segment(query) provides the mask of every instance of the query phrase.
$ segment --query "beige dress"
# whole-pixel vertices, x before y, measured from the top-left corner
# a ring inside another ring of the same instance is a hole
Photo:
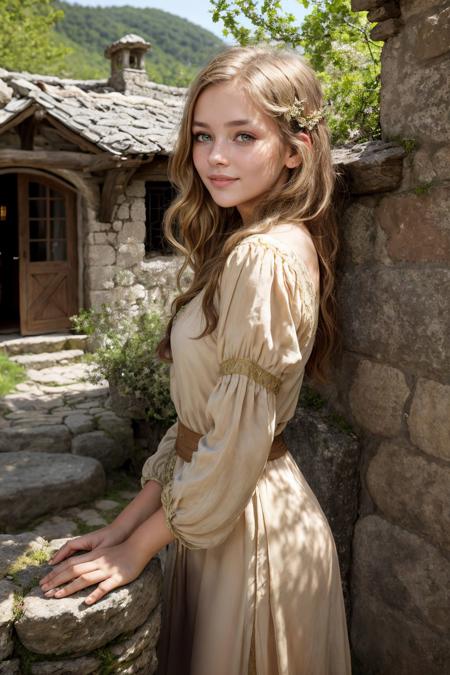
[[[176,539],[169,545],[164,576],[162,629],[159,646],[159,675],[348,675],[352,672],[338,557],[331,530],[319,503],[290,453],[272,461],[266,461],[274,435],[280,433],[294,414],[307,361],[313,345],[318,319],[318,299],[306,264],[276,238],[265,234],[248,236],[229,254],[220,283],[220,297],[216,294],[219,319],[215,332],[199,340],[193,340],[205,326],[201,305],[202,291],[176,316],[171,335],[173,359],[170,369],[171,395],[179,420],[202,436],[190,463],[184,462],[174,451],[177,422],[169,428],[155,452],[143,466],[141,483],[156,479],[162,486],[161,500],[168,525]]]

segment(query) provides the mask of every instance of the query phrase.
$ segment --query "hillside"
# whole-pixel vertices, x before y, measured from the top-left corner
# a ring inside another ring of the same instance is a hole
[[[180,86],[186,86],[198,70],[216,53],[225,47],[225,43],[210,32],[184,19],[165,11],[154,9],[141,9],[128,6],[118,7],[86,7],[56,1],[55,5],[64,11],[64,18],[56,27],[58,40],[72,49],[72,53],[66,57],[58,73],[61,76],[86,79],[104,78],[109,75],[109,62],[104,58],[103,53],[106,46],[128,33],[137,33],[153,45],[146,59],[146,66],[150,79],[156,82]]]

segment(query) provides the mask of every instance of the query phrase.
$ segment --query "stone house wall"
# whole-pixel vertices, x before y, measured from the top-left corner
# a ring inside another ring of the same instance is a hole
[[[146,254],[144,245],[146,233],[145,180],[131,180],[124,193],[119,195],[111,223],[103,223],[96,219],[94,210],[87,208],[85,224],[86,231],[83,256],[85,269],[84,280],[86,307],[98,308],[104,303],[118,302],[127,304],[131,310],[137,309],[138,302],[148,307],[153,305],[168,310],[170,302],[176,293],[176,275],[182,260],[173,255]]]
[[[381,121],[384,141],[396,140],[405,146],[402,182],[393,190],[354,196],[340,216],[342,244],[338,288],[344,351],[334,384],[326,393],[359,433],[362,451],[360,467],[360,513],[354,530],[351,584],[352,592],[351,638],[357,674],[410,675],[441,675],[450,661],[449,619],[450,551],[448,498],[450,485],[450,316],[449,309],[450,287],[450,127],[448,123],[449,96],[450,2],[421,0],[384,3],[380,0],[353,0],[354,10],[370,9],[369,15],[384,19],[372,31],[386,41],[382,54]]]

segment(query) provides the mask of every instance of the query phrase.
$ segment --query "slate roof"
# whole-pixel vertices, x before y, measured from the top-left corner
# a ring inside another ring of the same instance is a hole
[[[26,111],[41,110],[50,123],[54,120],[104,151],[123,156],[135,156],[151,154],[168,154],[173,147],[184,103],[185,89],[147,82],[145,96],[135,96],[122,94],[109,87],[106,81],[87,81],[65,80],[54,77],[9,72],[0,69],[0,79],[14,91],[14,97],[0,111],[0,135],[3,126],[11,122],[14,117]]]

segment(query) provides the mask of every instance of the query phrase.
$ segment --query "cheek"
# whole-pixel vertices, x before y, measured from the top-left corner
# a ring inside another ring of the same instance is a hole
[[[194,146],[193,144],[192,155],[192,160],[194,165],[198,172],[199,170],[200,172],[203,162],[203,157],[204,153],[202,153],[202,147],[196,144]]]

